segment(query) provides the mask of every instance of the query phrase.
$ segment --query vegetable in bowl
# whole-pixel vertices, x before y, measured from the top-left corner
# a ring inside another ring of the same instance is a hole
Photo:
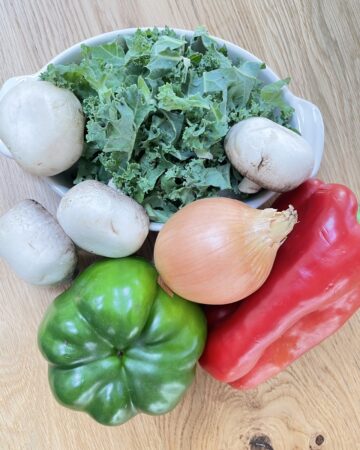
[[[74,183],[93,178],[107,184],[111,179],[119,189],[143,205],[152,221],[164,222],[181,207],[197,199],[223,194],[246,198],[237,189],[242,177],[230,164],[223,149],[224,139],[231,125],[249,117],[262,116],[290,128],[293,109],[282,98],[282,87],[288,83],[288,79],[266,84],[258,77],[266,65],[260,62],[229,59],[226,47],[220,45],[200,27],[188,41],[168,28],[161,30],[155,29],[139,30],[133,34],[97,47],[82,46],[81,62],[64,65],[50,65],[40,78],[71,90],[80,99],[86,119],[86,141],[83,155],[77,166]]]

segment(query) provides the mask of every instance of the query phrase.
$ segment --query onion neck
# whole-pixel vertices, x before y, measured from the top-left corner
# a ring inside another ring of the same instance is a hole
[[[282,244],[297,222],[298,216],[296,211],[292,205],[289,205],[289,208],[287,210],[279,212],[279,211],[274,212],[271,220],[270,221],[270,228],[269,232],[271,240],[275,243]]]

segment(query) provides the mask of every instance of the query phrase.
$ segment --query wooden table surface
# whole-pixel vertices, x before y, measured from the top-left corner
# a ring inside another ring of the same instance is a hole
[[[199,369],[195,382],[179,406],[171,413],[163,417],[139,416],[121,427],[111,428],[100,426],[84,414],[73,412],[58,405],[50,393],[47,381],[47,367],[37,348],[36,338],[37,328],[47,306],[61,290],[31,287],[16,278],[4,263],[0,261],[0,449],[50,449],[203,450],[296,450],[320,449],[355,450],[360,449],[360,346],[359,342],[360,314],[355,315],[337,334],[309,353],[273,380],[250,392],[236,391],[215,381]],[[360,77],[360,0],[232,0],[72,0],[0,0],[0,84],[11,76],[35,72],[55,55],[80,40],[107,31],[128,27],[162,25],[191,29],[200,24],[206,25],[211,33],[240,45],[261,58],[282,77],[291,75],[293,92],[318,104],[323,114],[326,131],[325,154],[319,175],[323,180],[348,184],[360,197]],[[34,198],[54,213],[59,199],[42,180],[26,174],[12,161],[0,157],[0,214],[24,198]]]

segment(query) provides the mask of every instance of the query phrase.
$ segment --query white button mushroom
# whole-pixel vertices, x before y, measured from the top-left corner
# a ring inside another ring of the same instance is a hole
[[[68,235],[80,248],[95,254],[114,258],[127,256],[135,252],[141,247],[149,232],[149,219],[143,207],[129,197],[118,192],[112,188],[94,180],[87,180],[71,188],[62,199],[58,208],[57,215],[58,221]]]
[[[225,151],[232,165],[244,178],[239,185],[239,191],[246,193],[254,193],[264,188],[277,192],[284,192],[294,189],[311,176],[315,161],[313,152],[308,142],[298,134],[266,118],[254,117],[242,121],[230,128],[225,140]]]
[[[0,256],[4,258],[17,275],[29,283],[37,285],[53,285],[69,279],[73,273],[77,262],[75,247],[51,214],[41,205],[33,200],[23,200],[0,217]]]
[[[20,166],[32,174],[46,176],[51,176],[67,170],[79,159],[82,153],[84,141],[84,117],[80,102],[71,91],[57,87],[50,83],[44,81],[27,79],[14,86],[0,101],[0,138],[4,143]]]

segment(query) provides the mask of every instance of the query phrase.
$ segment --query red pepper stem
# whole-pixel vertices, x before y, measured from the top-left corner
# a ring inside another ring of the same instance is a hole
[[[290,233],[297,222],[298,217],[297,212],[291,204],[288,209],[284,211],[280,211],[275,212],[270,224],[270,236],[273,242],[281,244],[286,238],[289,233]]]

